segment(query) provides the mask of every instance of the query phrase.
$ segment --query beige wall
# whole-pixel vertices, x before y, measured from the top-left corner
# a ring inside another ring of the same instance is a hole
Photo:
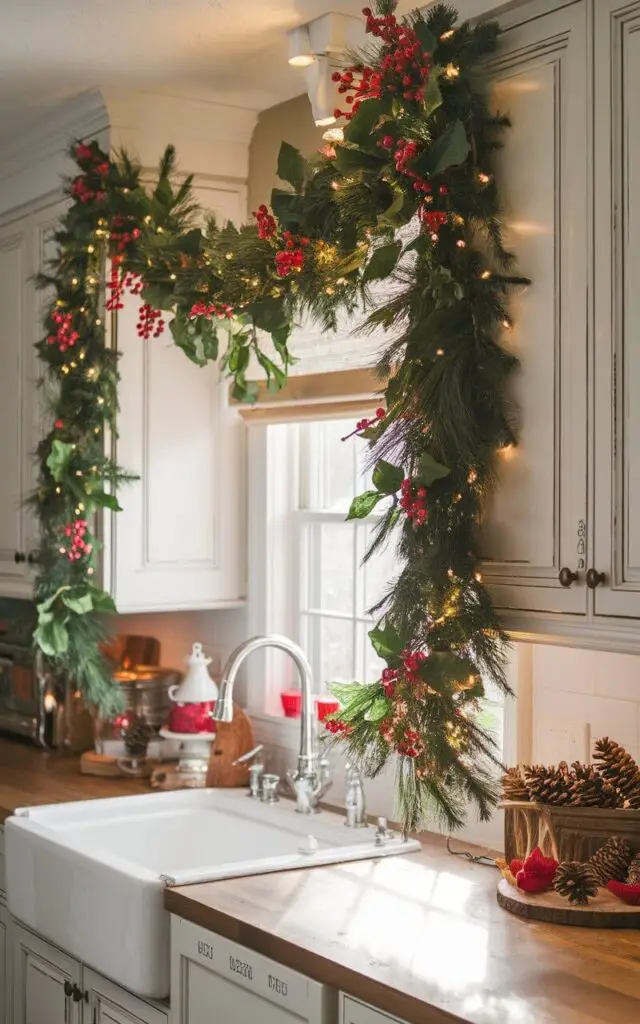
[[[315,127],[308,98],[306,94],[261,112],[251,141],[249,163],[248,208],[249,212],[253,211],[262,203],[269,203],[272,188],[279,184],[276,172],[278,154],[281,143],[285,141],[299,149],[305,155],[309,155],[322,146],[322,130]]]

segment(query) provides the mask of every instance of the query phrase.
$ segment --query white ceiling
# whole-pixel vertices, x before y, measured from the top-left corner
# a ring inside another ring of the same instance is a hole
[[[37,121],[53,103],[90,88],[106,86],[195,95],[255,109],[263,109],[305,91],[300,73],[287,64],[287,30],[330,11],[359,14],[363,0],[0,0],[0,140]]]

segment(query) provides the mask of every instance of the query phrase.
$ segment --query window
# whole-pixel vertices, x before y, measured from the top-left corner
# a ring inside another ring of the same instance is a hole
[[[345,518],[353,497],[372,485],[364,466],[367,445],[356,438],[341,440],[353,431],[356,417],[346,420],[325,420],[251,427],[249,431],[250,509],[249,629],[254,632],[287,634],[298,642],[309,658],[317,694],[325,693],[330,682],[358,680],[365,683],[377,679],[384,665],[373,651],[367,635],[375,619],[367,611],[380,599],[401,568],[393,541],[362,565],[377,516],[348,523]],[[269,651],[260,666],[260,678],[246,690],[251,713],[281,715],[280,691],[298,684],[290,659]],[[500,692],[489,683],[482,723],[494,734],[499,747],[503,748],[504,701]]]

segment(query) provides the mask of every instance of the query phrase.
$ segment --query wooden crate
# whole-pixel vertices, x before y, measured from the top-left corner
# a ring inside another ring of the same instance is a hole
[[[524,859],[537,845],[546,856],[551,856],[560,861],[572,860],[587,861],[612,835],[627,839],[635,853],[640,853],[640,810],[543,805],[531,802],[505,801],[500,806],[505,810],[505,858],[509,863],[513,858]]]

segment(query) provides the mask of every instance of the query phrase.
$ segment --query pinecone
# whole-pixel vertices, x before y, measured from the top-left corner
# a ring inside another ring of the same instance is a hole
[[[529,791],[524,781],[523,772],[519,766],[507,769],[502,779],[503,789],[503,799],[513,801],[530,801]]]
[[[129,756],[138,758],[146,756],[149,742],[153,734],[153,729],[144,719],[138,718],[134,718],[123,732],[124,743],[126,751]]]
[[[567,803],[569,799],[568,786],[568,768],[565,762],[561,762],[557,769],[555,766],[547,767],[538,765],[534,766],[524,766],[525,782],[531,799],[541,803],[558,805]]]
[[[599,885],[604,886],[611,880],[622,881],[626,879],[630,863],[633,857],[633,852],[628,842],[618,837],[611,837],[596,852],[588,862]]]
[[[627,876],[625,880],[627,884],[640,884],[640,853],[634,856],[629,866]]]
[[[572,770],[567,777],[568,791],[568,804],[575,806],[602,807],[615,807],[618,803],[618,795],[614,786],[608,782],[591,766],[584,765],[580,762],[573,762]]]
[[[567,898],[571,904],[587,905],[589,899],[597,894],[598,885],[590,865],[575,861],[562,863],[558,868],[554,880],[554,889],[560,895]]]
[[[619,805],[640,809],[640,770],[632,757],[628,754],[624,748],[608,738],[607,736],[596,741],[594,747],[594,760],[598,771],[603,778],[615,787],[619,794]]]

